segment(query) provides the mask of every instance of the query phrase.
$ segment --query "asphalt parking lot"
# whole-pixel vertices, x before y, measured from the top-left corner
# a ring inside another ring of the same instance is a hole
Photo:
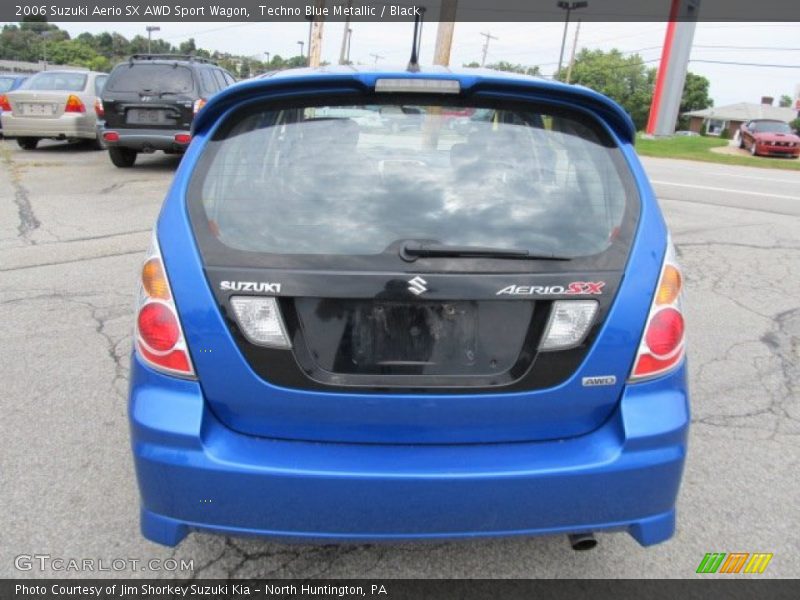
[[[34,152],[23,152],[12,142],[0,141],[0,373],[3,423],[0,450],[1,577],[92,576],[98,573],[17,571],[15,556],[43,554],[61,558],[126,559],[176,558],[195,561],[193,571],[108,571],[102,576],[392,577],[691,577],[706,552],[774,552],[774,557],[762,577],[796,577],[800,570],[796,530],[800,522],[800,184],[800,173],[656,159],[644,160],[670,224],[687,277],[693,424],[687,468],[679,501],[678,532],[670,542],[644,550],[626,534],[601,534],[595,551],[574,553],[562,537],[402,545],[296,546],[194,533],[175,550],[145,542],[138,532],[138,498],[129,451],[125,403],[135,280],[152,227],[178,159],[159,154],[141,157],[134,170],[116,170],[103,152],[49,142]]]

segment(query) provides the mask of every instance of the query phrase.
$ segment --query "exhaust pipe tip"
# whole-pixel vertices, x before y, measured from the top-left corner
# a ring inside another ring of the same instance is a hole
[[[594,549],[597,545],[597,540],[591,532],[584,532],[586,533],[571,534],[568,536],[569,542],[573,550],[578,551],[584,551]]]

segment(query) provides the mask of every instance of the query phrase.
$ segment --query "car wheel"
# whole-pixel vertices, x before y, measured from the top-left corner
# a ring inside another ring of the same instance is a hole
[[[741,149],[745,149],[746,148],[744,136],[740,134],[739,148]]]
[[[134,165],[138,153],[136,151],[129,148],[112,147],[108,149],[111,162],[117,167],[122,168],[129,168]]]
[[[17,139],[17,143],[19,147],[25,150],[34,150],[37,146],[40,138],[30,137],[21,137]]]
[[[757,156],[757,146],[755,138],[752,142],[750,149],[750,152],[752,156]]]

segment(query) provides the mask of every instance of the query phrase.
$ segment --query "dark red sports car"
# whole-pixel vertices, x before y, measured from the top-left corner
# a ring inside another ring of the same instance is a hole
[[[781,156],[796,158],[800,155],[800,137],[794,134],[789,125],[783,121],[760,119],[742,124],[740,131],[740,148],[749,150],[752,155]]]

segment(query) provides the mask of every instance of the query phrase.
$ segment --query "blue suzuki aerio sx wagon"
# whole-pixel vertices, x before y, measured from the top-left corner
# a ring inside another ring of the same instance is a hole
[[[682,298],[683,279],[656,198],[632,146],[635,132],[629,116],[610,99],[583,87],[483,70],[378,71],[340,68],[278,72],[232,86],[213,97],[194,120],[193,138],[164,203],[140,276],[129,399],[132,446],[141,499],[141,526],[146,539],[175,546],[192,530],[329,543],[551,534],[569,535],[576,549],[594,546],[594,532],[627,531],[643,546],[663,542],[674,533],[676,500],[685,459],[689,419]]]

